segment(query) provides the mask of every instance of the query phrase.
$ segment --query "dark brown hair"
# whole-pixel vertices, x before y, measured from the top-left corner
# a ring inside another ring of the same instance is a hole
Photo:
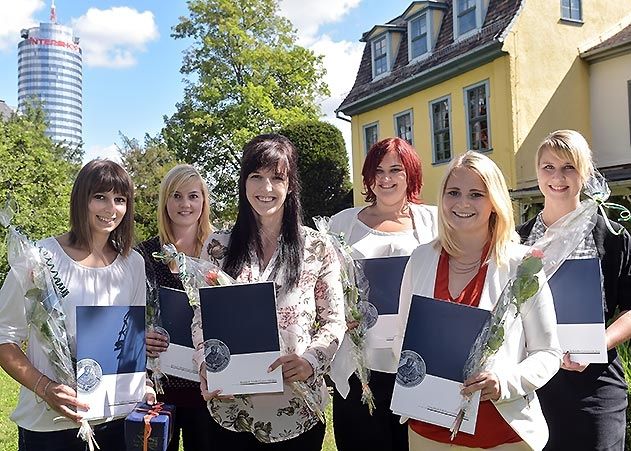
[[[74,182],[70,200],[70,226],[69,239],[70,245],[92,249],[92,237],[89,222],[87,217],[88,205],[94,193],[106,193],[111,191],[127,198],[126,212],[119,226],[110,233],[110,241],[115,250],[126,257],[132,247],[134,222],[134,193],[132,180],[126,171],[118,164],[110,160],[95,159],[87,163],[79,172]]]
[[[262,257],[262,246],[258,223],[254,212],[247,198],[246,191],[247,177],[253,172],[263,169],[272,169],[285,174],[288,180],[288,191],[284,206],[279,247],[279,260],[282,264],[281,275],[282,273],[281,288],[286,290],[297,286],[302,268],[304,245],[301,228],[302,224],[302,211],[300,199],[300,183],[298,175],[297,151],[290,139],[278,134],[264,134],[255,137],[244,146],[239,179],[239,202],[237,218],[231,234],[224,269],[235,278],[240,274],[245,263],[249,263],[250,249],[254,248],[259,256]]]

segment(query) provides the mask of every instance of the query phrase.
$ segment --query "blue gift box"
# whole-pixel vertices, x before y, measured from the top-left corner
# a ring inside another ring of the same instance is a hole
[[[157,403],[153,405],[149,405],[145,403],[139,403],[131,413],[126,417],[124,426],[126,447],[127,451],[166,451],[172,435],[175,410],[175,406],[161,403]],[[147,433],[147,437],[145,440],[145,433]]]

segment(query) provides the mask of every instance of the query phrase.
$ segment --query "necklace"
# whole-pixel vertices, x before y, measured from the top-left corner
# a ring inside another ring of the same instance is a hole
[[[450,258],[449,261],[449,267],[452,272],[456,274],[466,274],[472,272],[478,268],[481,261],[481,257],[475,261],[471,262],[458,262],[457,260]]]

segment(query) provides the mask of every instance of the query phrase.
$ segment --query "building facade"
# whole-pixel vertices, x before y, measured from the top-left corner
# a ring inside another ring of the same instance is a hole
[[[338,109],[338,113],[351,117],[355,202],[361,204],[361,167],[368,148],[377,140],[392,136],[400,136],[412,142],[422,159],[424,180],[423,197],[427,203],[436,203],[439,185],[447,164],[457,155],[469,149],[480,151],[492,158],[502,170],[522,217],[532,214],[529,210],[538,200],[534,155],[539,143],[551,131],[564,128],[576,129],[592,142],[592,125],[590,111],[590,64],[581,57],[580,47],[608,31],[631,13],[631,2],[568,0],[426,0],[412,2],[400,16],[382,25],[377,25],[363,35],[362,39],[366,44],[354,86]],[[594,148],[598,162],[600,153],[608,150]]]
[[[23,110],[31,101],[39,102],[44,111],[48,122],[47,134],[56,142],[76,146],[82,143],[82,54],[78,38],[74,36],[72,29],[57,23],[53,5],[50,23],[42,23],[37,27],[22,30],[21,35],[23,39],[18,45],[18,110]]]

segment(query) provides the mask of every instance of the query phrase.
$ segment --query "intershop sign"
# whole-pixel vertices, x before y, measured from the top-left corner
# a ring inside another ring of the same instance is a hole
[[[49,45],[61,47],[69,49],[73,51],[79,52],[80,48],[79,45],[69,42],[52,39],[37,38],[33,37],[28,37],[28,43],[36,45]]]

